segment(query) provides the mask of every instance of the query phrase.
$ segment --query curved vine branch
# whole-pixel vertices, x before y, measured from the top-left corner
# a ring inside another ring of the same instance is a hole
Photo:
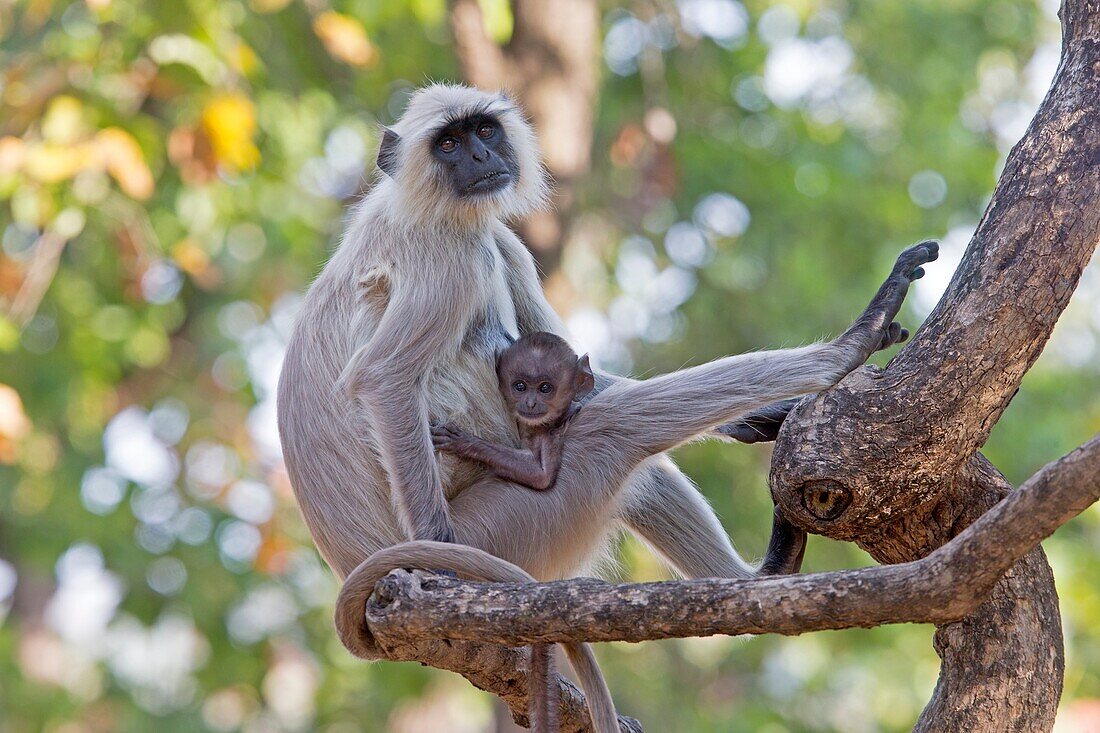
[[[1045,467],[950,542],[924,558],[906,563],[845,571],[742,580],[710,579],[617,585],[590,578],[532,584],[474,583],[444,577],[398,572],[382,580],[366,613],[368,626],[383,645],[438,638],[520,645],[536,642],[591,641],[640,641],[674,637],[776,633],[785,635],[895,623],[948,623],[961,620],[981,604],[1004,573],[1043,539],[1100,498],[1100,434],[1073,452]]]
[[[902,564],[838,572],[768,578],[745,581],[719,579],[612,585],[592,578],[533,584],[480,584],[416,572],[396,571],[379,582],[365,616],[374,638],[393,660],[411,660],[462,674],[476,686],[502,697],[518,722],[526,723],[527,653],[510,646],[534,642],[589,641],[629,641],[718,634],[773,633],[793,635],[814,631],[911,622],[947,623],[961,619],[982,603],[1004,572],[1042,540],[1100,498],[1100,434],[1073,452],[1045,467],[950,542],[923,559]],[[582,693],[570,682],[560,678],[562,731],[588,731],[589,720]],[[627,732],[643,730],[637,721],[623,717],[620,726]]]

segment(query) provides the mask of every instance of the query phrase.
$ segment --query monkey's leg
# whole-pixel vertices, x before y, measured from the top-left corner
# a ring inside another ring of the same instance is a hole
[[[691,578],[706,577],[750,578],[756,572],[734,549],[726,532],[706,499],[688,477],[681,472],[667,456],[661,455],[649,460],[632,476],[624,493],[621,515],[623,522],[673,568],[680,575]]]
[[[760,575],[790,574],[799,572],[806,546],[806,535],[775,514],[768,548],[759,568],[752,568],[733,547],[726,532],[703,495],[666,455],[649,460],[633,475],[624,495],[621,520],[679,574],[688,578],[711,577],[748,578]]]
[[[798,573],[801,569],[806,547],[807,535],[805,531],[792,525],[784,519],[776,508],[773,513],[773,521],[770,539],[765,556],[756,572],[760,576]]]
[[[653,454],[663,452],[703,434],[717,426],[773,402],[830,387],[867,359],[896,327],[891,325],[903,302],[911,282],[925,274],[920,266],[937,258],[939,246],[932,242],[923,242],[901,253],[890,275],[854,324],[835,340],[801,348],[741,354],[639,382],[618,382],[594,397],[570,424],[570,443],[586,433],[593,448],[610,439],[614,443],[603,451],[608,458],[634,467]]]
[[[768,405],[743,416],[737,420],[720,426],[714,431],[717,436],[748,444],[760,442],[774,442],[777,437],[779,430],[790,411],[804,398],[796,397]]]
[[[803,398],[798,397],[771,404],[747,414],[732,422],[720,426],[713,431],[713,436],[748,444],[762,442],[774,442],[783,423],[789,413]],[[879,346],[879,351],[908,340],[909,332],[894,321],[890,325]]]

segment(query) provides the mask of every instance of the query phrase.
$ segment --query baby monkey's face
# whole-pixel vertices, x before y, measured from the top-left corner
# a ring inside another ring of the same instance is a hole
[[[569,409],[572,401],[582,396],[592,388],[592,376],[587,357],[579,359],[573,354],[555,354],[518,342],[502,354],[498,367],[498,375],[500,390],[512,412],[520,423],[532,428],[553,426],[560,422]]]

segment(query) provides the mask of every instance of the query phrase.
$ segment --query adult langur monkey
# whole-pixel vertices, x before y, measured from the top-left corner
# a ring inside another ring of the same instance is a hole
[[[565,330],[543,296],[532,257],[504,223],[545,204],[547,188],[532,130],[509,98],[457,86],[434,85],[416,92],[400,120],[384,134],[377,162],[384,175],[353,211],[341,245],[307,293],[287,354],[279,387],[279,427],[287,468],[305,521],[322,555],[345,582],[335,619],[343,644],[364,659],[383,656],[366,629],[364,607],[375,580],[393,567],[437,569],[485,580],[557,579],[581,573],[603,552],[618,520],[627,525],[685,577],[752,577],[756,571],[738,556],[714,513],[691,482],[664,455],[649,459],[615,492],[590,497],[585,486],[562,486],[543,493],[497,479],[477,463],[434,453],[428,426],[444,422],[493,442],[516,444],[516,428],[497,390],[494,357],[521,333]],[[599,397],[638,419],[615,427],[636,435],[648,453],[669,449],[773,401],[827,388],[899,336],[891,322],[920,263],[935,258],[934,244],[900,263],[863,316],[839,339],[813,346],[730,357],[643,382],[597,375]],[[618,731],[613,704],[586,645],[568,645],[565,651],[578,670],[599,733]],[[587,459],[587,471],[599,471],[599,453]]]

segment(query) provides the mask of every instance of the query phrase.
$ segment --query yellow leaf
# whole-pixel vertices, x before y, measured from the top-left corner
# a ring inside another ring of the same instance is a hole
[[[246,76],[249,76],[260,67],[260,59],[252,48],[244,42],[238,42],[234,48],[230,51],[228,60],[231,66],[240,73]]]
[[[86,137],[83,106],[76,98],[66,95],[59,95],[51,100],[42,120],[41,127],[44,138],[51,143],[64,144],[73,144],[78,140]]]
[[[15,443],[29,434],[31,426],[31,422],[24,412],[22,403],[19,394],[10,386],[0,383],[0,463],[13,463],[16,458]]]
[[[15,173],[23,166],[26,156],[26,146],[21,138],[10,136],[0,137],[0,175],[5,175]]]
[[[182,240],[173,247],[172,256],[181,269],[192,275],[202,275],[210,266],[210,259],[206,252],[192,239],[188,238]]]
[[[32,178],[42,183],[54,183],[71,178],[87,164],[88,160],[87,150],[83,145],[34,144],[27,146],[23,170]]]
[[[240,171],[254,168],[260,160],[260,152],[252,141],[257,128],[254,103],[247,97],[237,92],[229,92],[217,96],[207,103],[202,112],[202,126],[213,147],[215,156],[221,165],[232,170]]]
[[[369,40],[363,27],[355,18],[332,11],[327,11],[314,18],[313,30],[320,39],[331,56],[350,65],[360,67],[365,66],[375,60],[376,50]]]
[[[113,127],[99,131],[92,144],[101,164],[117,182],[122,191],[132,198],[143,200],[151,196],[154,189],[154,182],[152,174],[145,162],[140,146],[134,137],[121,128]]]

